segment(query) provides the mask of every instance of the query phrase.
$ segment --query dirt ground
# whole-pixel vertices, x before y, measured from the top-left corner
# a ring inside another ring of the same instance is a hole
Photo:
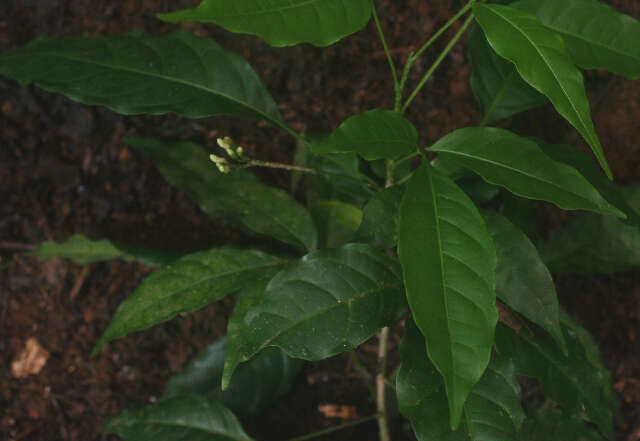
[[[223,245],[248,245],[251,240],[224,222],[209,219],[181,192],[169,187],[150,163],[125,147],[121,140],[124,135],[143,135],[195,141],[212,148],[216,136],[229,135],[240,140],[257,158],[290,163],[295,145],[292,139],[270,127],[231,118],[211,118],[193,121],[172,117],[122,117],[100,107],[87,108],[55,95],[0,78],[0,440],[111,440],[117,438],[100,434],[100,424],[126,407],[146,406],[160,394],[167,380],[206,345],[224,334],[231,298],[146,331],[109,343],[97,358],[88,355],[120,303],[150,271],[146,266],[116,261],[82,267],[59,259],[42,263],[20,254],[31,245],[50,239],[64,240],[74,233],[177,250],[197,250]],[[286,118],[297,129],[329,131],[353,113],[392,105],[391,78],[373,26],[324,50],[306,45],[282,49],[272,49],[256,38],[232,35],[214,26],[184,24],[179,26],[212,38],[247,58],[264,80]],[[613,276],[556,278],[562,304],[592,333],[613,376],[621,411],[616,440],[640,441],[640,280],[638,271]],[[138,29],[160,34],[179,27],[158,22],[152,14],[195,5],[198,0],[1,0],[0,5],[0,51],[22,46],[37,36],[94,35]],[[364,417],[375,413],[375,406],[356,371],[345,355],[306,366],[292,392],[257,419],[242,421],[250,434],[260,441],[282,440],[344,422],[320,413],[319,406],[330,404],[346,406],[352,416]],[[616,179],[626,185],[640,180],[640,83],[601,72],[588,72],[586,78],[595,124]],[[454,129],[479,122],[479,115],[467,81],[471,70],[467,53],[459,46],[445,61],[406,116],[418,127],[424,146]],[[462,1],[438,0],[376,1],[395,58],[401,62],[462,5]],[[501,123],[522,134],[584,146],[576,132],[548,107],[531,111]],[[40,374],[14,379],[9,366],[29,338],[35,338],[50,355]],[[377,439],[376,423],[372,422],[319,439],[366,441]],[[633,0],[609,0],[618,9],[640,19],[640,2]],[[287,186],[287,173],[261,170],[258,175],[269,184]],[[370,341],[359,352],[367,367],[375,371],[375,341]],[[393,425],[393,441],[413,439],[401,418]],[[415,69],[414,81],[424,72],[446,39],[427,52],[427,58]],[[393,333],[391,361],[395,361],[402,330]],[[550,229],[563,218],[554,211]]]

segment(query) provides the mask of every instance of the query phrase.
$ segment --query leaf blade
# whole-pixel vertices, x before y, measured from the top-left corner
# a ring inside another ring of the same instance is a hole
[[[369,246],[360,244],[349,244],[341,248],[321,250],[308,254],[296,265],[276,275],[270,282],[258,303],[250,306],[243,319],[234,329],[235,353],[239,355],[224,365],[223,388],[227,385],[238,362],[249,359],[263,348],[270,346],[280,347],[292,357],[308,360],[320,360],[356,347],[365,341],[379,329],[397,318],[404,308],[404,299],[402,295],[400,271],[397,262],[389,256]]]
[[[448,178],[437,174],[425,163],[413,175],[407,185],[400,209],[398,253],[402,265],[407,296],[412,314],[427,343],[428,356],[444,378],[449,402],[451,427],[456,427],[460,421],[464,402],[473,386],[480,378],[489,361],[497,315],[495,307],[495,283],[494,274],[496,263],[495,250],[480,214],[465,194]]]
[[[410,153],[418,146],[418,133],[414,126],[399,113],[387,110],[375,109],[351,117],[345,121],[325,140],[312,146],[314,153],[335,153],[354,152],[368,160],[385,159],[397,159]]]
[[[489,183],[502,186],[518,196],[551,202],[561,208],[569,210],[582,209],[625,217],[626,215],[606,201],[594,187],[574,168],[566,164],[555,161],[548,157],[536,143],[506,130],[492,127],[469,127],[454,131],[437,141],[430,149],[446,156],[478,174]]]
[[[474,26],[469,34],[468,45],[473,68],[470,80],[470,84],[474,94],[481,107],[483,115],[482,124],[488,124],[526,110],[540,106],[547,102],[546,97],[530,86],[521,78],[514,64],[509,62],[496,54],[489,44],[480,27]]]
[[[107,433],[115,433],[127,441],[156,441],[160,439],[167,441],[178,441],[186,439],[196,439],[202,441],[251,441],[250,437],[245,433],[236,417],[226,408],[215,399],[194,395],[187,395],[160,402],[152,406],[140,409],[128,409],[105,423],[102,430]]]
[[[592,422],[609,438],[613,438],[613,417],[616,406],[612,388],[610,375],[599,359],[599,350],[587,332],[564,315],[561,320],[570,355],[566,358],[558,349],[554,341],[538,328],[530,332],[523,330],[518,333],[503,325],[499,325],[496,332],[496,349],[511,356],[515,363],[518,374],[536,378],[540,381],[545,396],[551,399],[564,408],[566,412],[578,415],[582,418]]]
[[[473,7],[474,15],[482,27],[492,48],[501,56],[513,62],[524,80],[550,99],[556,110],[576,128],[588,143],[606,174],[612,180],[612,175],[591,119],[589,104],[584,87],[584,81],[580,72],[573,64],[561,37],[545,28],[535,16],[508,6],[476,3]]]
[[[484,218],[496,248],[498,263],[496,271],[496,291],[497,297],[518,313],[544,329],[553,337],[566,355],[567,351],[566,343],[560,325],[559,306],[554,284],[550,274],[533,244],[519,229],[505,218],[496,213],[484,212]]]
[[[559,3],[552,0],[521,0],[512,4],[513,7],[529,12],[537,16],[546,27],[561,35],[567,44],[567,50],[578,66],[585,69],[603,69],[634,79],[640,78],[640,48],[634,42],[640,41],[640,23],[632,17],[621,13],[598,0],[569,0]]]
[[[437,440],[442,441],[475,441],[488,440],[517,441],[517,431],[525,418],[520,402],[520,388],[515,373],[513,361],[494,352],[492,360],[480,381],[474,386],[464,407],[464,419],[457,431],[452,431],[447,422],[448,411],[444,383],[436,368],[424,355],[425,347],[424,340],[412,320],[408,320],[404,338],[401,344],[402,363],[396,381],[396,389],[400,412],[410,420],[415,434],[419,441]]]
[[[129,262],[136,261],[151,266],[156,266],[170,263],[178,259],[182,254],[169,251],[151,249],[125,244],[117,243],[107,240],[92,240],[81,234],[75,234],[66,241],[61,243],[53,241],[46,241],[42,243],[34,250],[25,254],[43,260],[54,258],[67,258],[78,264],[86,264],[117,259]]]
[[[186,255],[174,263],[159,269],[146,278],[134,292],[120,304],[111,323],[94,348],[92,354],[96,355],[106,342],[149,327],[155,324],[169,320],[181,312],[191,312],[219,299],[253,281],[269,277],[286,265],[286,261],[272,255],[253,250],[241,250],[230,248],[218,248]]]
[[[150,114],[163,114],[172,112],[184,117],[199,118],[222,114],[267,120],[278,127],[287,128],[273,99],[255,72],[244,59],[233,53],[225,50],[212,40],[198,37],[182,31],[165,36],[153,37],[139,31],[97,38],[74,37],[37,39],[23,48],[0,54],[0,74],[27,84],[34,84],[51,92],[61,93],[75,101],[88,105],[103,105],[116,112],[128,115],[145,113]]]
[[[135,149],[141,151],[152,159],[166,180],[172,185],[184,190],[201,208],[204,212],[214,217],[222,217],[251,233],[276,239],[302,250],[311,250],[316,248],[317,232],[309,212],[295,200],[292,196],[280,189],[264,185],[251,173],[243,169],[227,174],[218,173],[208,157],[207,153],[198,145],[186,142],[164,142],[152,139],[136,138],[126,138],[124,142]]]
[[[372,0],[274,0],[267,5],[257,0],[237,0],[232,4],[224,0],[204,0],[198,7],[166,14],[158,14],[159,18],[166,21],[186,21],[213,22],[232,32],[251,34],[261,37],[269,44],[277,47],[293,45],[305,42],[318,46],[327,46],[363,28],[370,19],[372,8]]]

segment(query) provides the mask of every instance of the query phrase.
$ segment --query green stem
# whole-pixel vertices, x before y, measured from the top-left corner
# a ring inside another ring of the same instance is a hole
[[[431,45],[437,38],[441,35],[454,23],[462,16],[472,7],[476,0],[471,0],[459,11],[446,23],[421,47],[415,55],[409,59],[413,59],[413,64]]]
[[[335,432],[350,427],[368,422],[377,418],[377,415],[371,415],[363,418],[351,421],[335,426],[315,432],[304,435],[287,440],[288,441],[302,441],[314,438]]]
[[[367,388],[374,399],[375,399],[376,393],[374,388],[371,382],[371,376],[364,366],[362,364],[356,352],[352,350],[349,353],[350,358],[355,368],[358,372],[361,377],[363,382]]]
[[[317,170],[310,168],[281,163],[270,162],[257,160],[249,160],[247,163],[242,165],[241,168],[258,167],[272,168],[289,170],[290,171],[296,171],[308,173],[313,174],[318,174]]]
[[[374,4],[373,9],[373,15],[380,38],[388,61],[391,71],[393,79],[394,87],[397,92],[399,86],[396,67],[390,52],[383,30]]]
[[[401,113],[404,113],[414,99],[427,82],[430,77],[448,54],[463,34],[474,19],[473,15],[470,15],[465,21],[461,27],[435,61],[426,73],[418,85],[401,108]]]

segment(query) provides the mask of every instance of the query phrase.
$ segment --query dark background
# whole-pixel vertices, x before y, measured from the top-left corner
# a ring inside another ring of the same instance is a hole
[[[102,107],[87,108],[70,100],[0,78],[0,438],[8,440],[87,440],[116,439],[99,433],[100,424],[124,408],[146,406],[160,394],[166,381],[203,347],[223,334],[233,300],[227,299],[189,315],[111,343],[96,358],[89,358],[90,350],[105,329],[118,303],[151,271],[142,265],[116,261],[82,267],[59,259],[42,263],[20,255],[21,249],[48,239],[64,240],[74,233],[178,250],[196,250],[222,245],[246,245],[252,241],[225,223],[208,219],[183,193],[167,186],[150,162],[128,149],[120,140],[126,135],[149,135],[170,139],[189,139],[214,149],[215,137],[229,135],[243,143],[256,158],[290,163],[295,145],[291,138],[266,125],[229,118],[183,120],[171,115],[159,117],[121,117]],[[210,37],[249,60],[272,93],[289,123],[297,129],[330,131],[350,115],[377,107],[392,107],[392,82],[373,22],[362,31],[326,49],[301,46],[274,50],[257,38],[230,34],[217,27],[191,24],[169,25],[156,20],[152,14],[196,5],[198,0],[1,0],[0,5],[0,51],[22,46],[37,36],[98,35],[136,29],[161,34],[180,27]],[[640,441],[640,364],[639,355],[640,285],[637,272],[610,276],[556,277],[561,303],[593,334],[612,373],[621,411],[616,440]],[[260,441],[281,440],[343,422],[325,417],[317,407],[326,404],[346,405],[361,418],[375,412],[375,406],[346,355],[305,367],[293,391],[260,418],[244,422],[249,432]],[[595,125],[617,182],[629,184],[640,181],[640,83],[593,70],[585,75]],[[477,123],[480,117],[467,81],[471,71],[468,54],[459,44],[437,71],[407,114],[419,131],[424,146],[455,129]],[[376,1],[395,61],[400,62],[462,6],[462,2],[439,0]],[[501,125],[527,135],[585,146],[577,133],[549,106],[502,121]],[[10,373],[11,362],[32,336],[52,354],[40,374],[17,380]],[[562,225],[568,215],[539,203],[541,233],[544,237]],[[322,439],[329,440],[375,440],[377,435],[375,421]],[[413,85],[446,43],[446,37],[431,48],[414,72]],[[633,0],[606,0],[619,10],[640,19],[640,2]],[[286,172],[262,170],[257,173],[267,183],[285,187],[290,179]],[[358,351],[372,373],[375,369],[375,344],[373,340]],[[399,418],[394,426],[394,440],[411,439]],[[397,346],[403,329],[397,328],[392,337],[391,364],[397,362]]]

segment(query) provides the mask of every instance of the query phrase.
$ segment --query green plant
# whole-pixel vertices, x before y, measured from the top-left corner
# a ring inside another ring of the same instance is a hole
[[[276,47],[308,42],[323,47],[363,28],[373,15],[394,78],[394,110],[374,109],[351,117],[328,136],[301,135],[289,127],[254,70],[241,58],[208,39],[181,32],[159,37],[136,33],[94,38],[37,39],[26,47],[0,55],[0,73],[91,105],[99,104],[125,114],[172,112],[191,119],[223,114],[266,121],[295,137],[300,148],[294,166],[253,160],[231,138],[218,139],[221,150],[211,154],[193,143],[131,138],[124,142],[151,158],[169,183],[184,190],[208,215],[229,220],[250,234],[284,244],[278,251],[220,248],[183,255],[76,237],[63,244],[43,243],[33,254],[40,258],[67,256],[80,263],[118,258],[159,266],[121,306],[93,352],[98,355],[104,344],[238,292],[226,339],[214,343],[168,385],[160,402],[146,409],[125,411],[107,423],[104,429],[131,440],[248,439],[234,414],[251,415],[288,390],[303,360],[319,360],[354,349],[379,331],[380,369],[375,380],[381,441],[389,440],[385,383],[388,326],[406,318],[401,365],[395,379],[399,408],[420,440],[540,440],[570,431],[574,439],[612,439],[615,404],[609,376],[589,335],[560,310],[548,266],[555,271],[616,271],[637,265],[640,259],[640,192],[616,187],[594,129],[580,69],[604,69],[633,78],[640,77],[640,23],[594,0],[520,0],[506,6],[471,0],[397,70],[372,0],[273,0],[268,7],[256,0],[206,0],[196,9],[159,16],[166,21],[192,20],[217,23],[230,31],[255,34]],[[475,20],[468,40],[474,68],[471,84],[484,114],[479,126],[456,130],[425,149],[419,145],[418,131],[403,115],[445,57]],[[598,161],[570,146],[545,144],[486,124],[548,102],[583,136]],[[548,201],[563,209],[594,212],[575,216],[569,226],[546,244],[533,245],[524,222],[506,206],[511,194],[530,200]],[[266,186],[247,170],[253,166],[291,169],[294,190],[304,175],[306,208],[284,190]],[[463,24],[412,91],[405,93],[411,69],[435,39],[462,18]],[[559,407],[523,412],[517,375],[534,377],[541,383],[545,396]]]

